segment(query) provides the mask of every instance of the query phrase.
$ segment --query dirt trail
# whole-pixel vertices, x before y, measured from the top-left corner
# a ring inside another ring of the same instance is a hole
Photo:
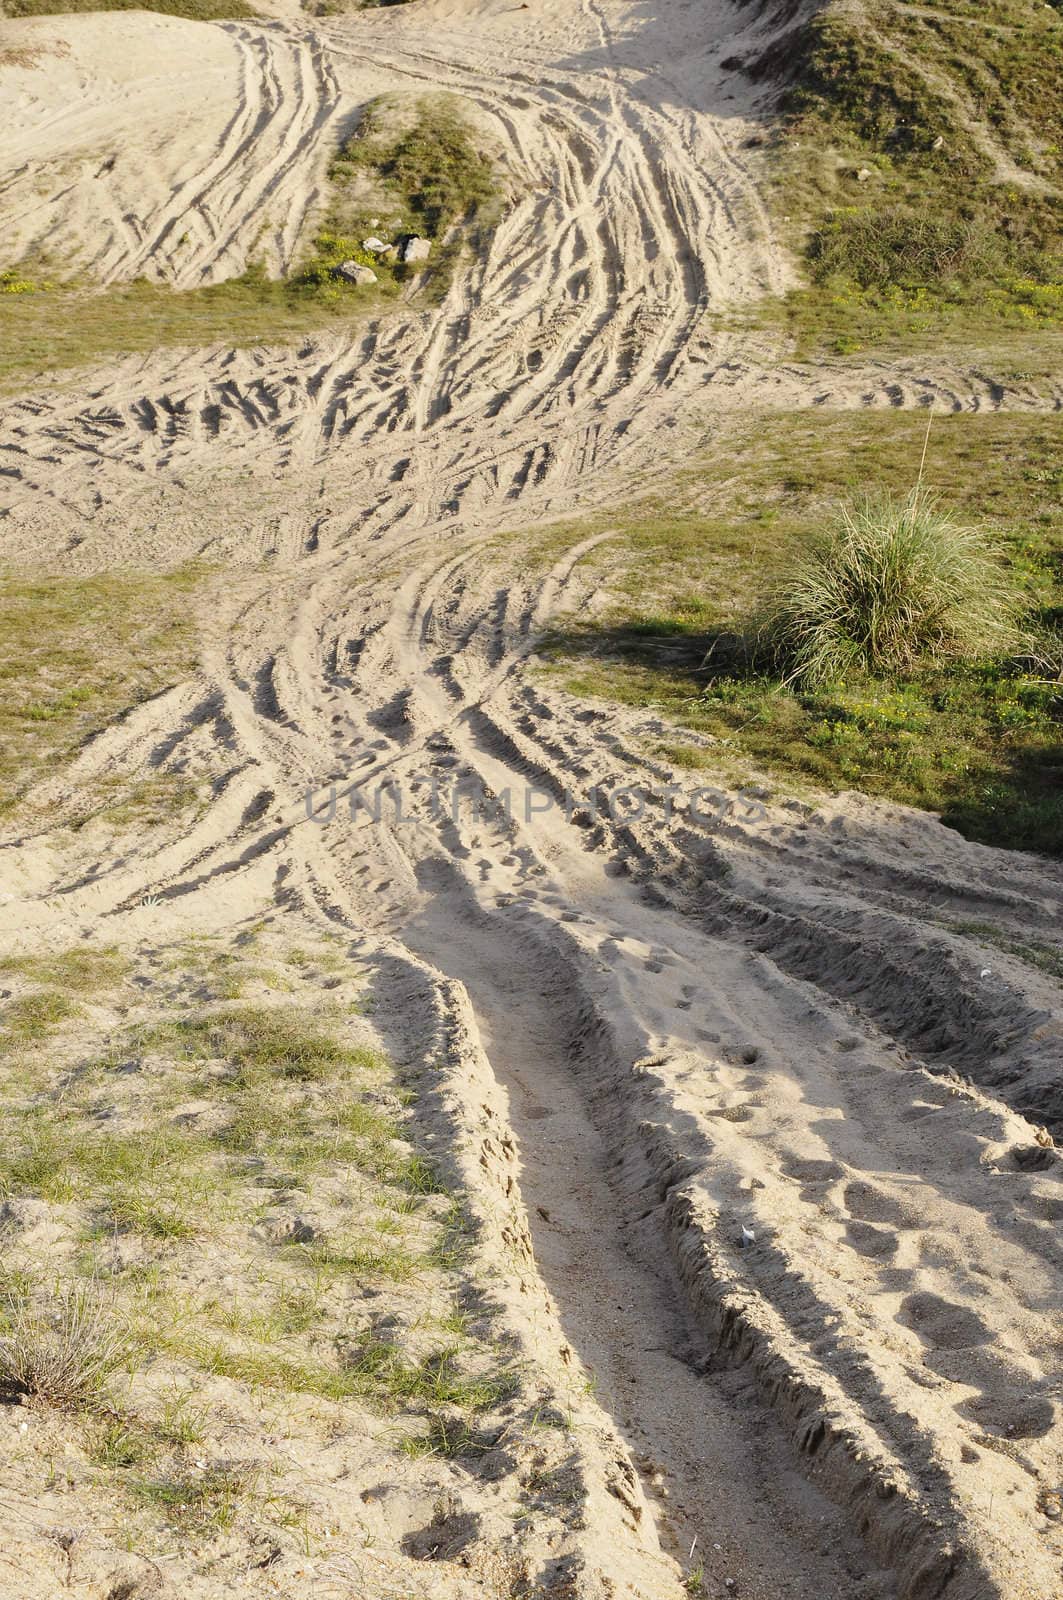
[[[472,1030],[514,1136],[541,1281],[572,1349],[634,1457],[666,1551],[685,1560],[695,1536],[713,1581],[756,1596],[1044,1600],[1058,1583],[1063,1544],[1040,1499],[1059,1479],[1060,1161],[1040,1125],[1063,1123],[1059,985],[1013,951],[986,951],[969,924],[1058,952],[1063,873],[1057,865],[969,845],[927,817],[847,796],[817,808],[727,800],[720,819],[691,809],[689,776],[647,753],[664,731],[654,718],[571,704],[524,670],[545,619],[594,601],[580,546],[539,572],[517,558],[521,527],[613,498],[682,457],[695,412],[792,405],[1060,408],[1063,389],[944,365],[777,366],[762,345],[707,333],[704,312],[787,282],[745,148],[758,108],[722,65],[756,14],[693,0],[646,8],[552,0],[536,12],[426,0],[400,15],[219,31],[275,70],[266,172],[235,127],[186,181],[201,276],[240,253],[262,198],[241,209],[248,164],[293,205],[293,244],[336,118],[378,89],[444,87],[465,95],[506,155],[515,197],[488,250],[438,308],[289,350],[165,352],[7,403],[0,424],[8,502],[4,558],[79,571],[200,556],[240,567],[210,622],[202,673],[133,711],[34,795],[36,817],[3,852],[22,941],[132,940],[156,929],[227,929],[269,907],[412,953],[469,991]],[[204,814],[136,836],[61,829],[79,784],[191,767],[215,780]],[[171,173],[143,230],[159,264],[176,224]],[[613,816],[605,797],[625,783],[643,793],[643,814]],[[514,808],[450,806],[457,780]],[[221,223],[196,201],[212,171],[226,192]]]
[[[602,1087],[617,1071],[616,1061],[583,1059],[582,1073],[602,1076],[596,1094],[573,1076],[573,1064],[585,1055],[579,995],[559,994],[539,954],[504,915],[485,915],[451,870],[435,868],[422,876],[430,903],[402,934],[406,944],[466,987],[489,1059],[507,1094],[509,1119],[520,1146],[519,1178],[540,1271],[560,1312],[561,1326],[594,1385],[594,1393],[618,1426],[651,1492],[669,1497],[659,1507],[665,1544],[690,1566],[704,1563],[708,1582],[723,1586],[729,1576],[750,1597],[888,1595],[883,1578],[867,1579],[867,1560],[836,1507],[802,1481],[777,1425],[747,1379],[710,1375],[712,1346],[693,1320],[645,1205],[643,1164],[632,1145],[610,1144],[612,1114],[602,1104]]]

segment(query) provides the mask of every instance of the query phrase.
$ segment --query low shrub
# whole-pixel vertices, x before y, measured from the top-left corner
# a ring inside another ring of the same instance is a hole
[[[45,1296],[10,1296],[4,1308],[5,1333],[0,1334],[0,1392],[37,1398],[59,1407],[73,1408],[93,1402],[108,1376],[128,1357],[129,1345],[123,1328],[115,1317],[113,1303],[92,1283],[68,1286],[57,1294]]]
[[[976,656],[998,650],[1017,638],[1018,593],[994,559],[982,534],[957,522],[919,487],[903,498],[876,495],[843,510],[838,521],[785,573],[768,598],[758,631],[789,680],[815,686],[838,681],[854,671],[877,674],[908,671],[918,660]]]

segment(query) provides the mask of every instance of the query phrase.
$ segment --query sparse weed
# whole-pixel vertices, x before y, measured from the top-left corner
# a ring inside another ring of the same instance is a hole
[[[189,597],[207,577],[203,570],[187,566],[164,575],[114,573],[91,578],[3,576],[0,585],[0,812],[12,810],[41,773],[72,758],[82,742],[132,705],[168,686],[192,668],[196,654],[195,626]],[[93,961],[100,965],[102,982],[109,985],[120,977],[119,959],[110,953],[79,951],[47,959],[73,974],[73,989],[95,987],[89,975]],[[85,794],[89,811],[95,797],[90,785]],[[45,980],[67,986],[66,977]]]
[[[104,1293],[98,1283],[67,1285],[54,1292],[9,1297],[3,1309],[6,1331],[0,1335],[0,1387],[10,1394],[31,1396],[58,1407],[76,1408],[94,1404],[109,1376],[129,1358],[131,1346],[127,1330],[118,1315],[113,1296]]]
[[[0,1013],[0,1054],[41,1040],[61,1024],[79,1014],[78,1006],[59,990],[36,990],[18,997],[8,1002]]]
[[[399,1449],[406,1456],[416,1459],[431,1455],[452,1459],[483,1453],[491,1448],[491,1444],[474,1433],[464,1417],[438,1412],[429,1415],[427,1432],[420,1434],[404,1434],[399,1441]]]
[[[142,1425],[129,1419],[116,1417],[107,1420],[91,1450],[92,1457],[99,1465],[118,1470],[127,1470],[133,1467],[143,1467],[154,1453],[151,1442]]]
[[[200,1443],[205,1435],[206,1413],[203,1408],[195,1404],[190,1393],[178,1393],[165,1402],[156,1429],[159,1437],[174,1445],[187,1446]]]
[[[106,989],[120,982],[129,969],[129,960],[114,948],[75,947],[61,952],[32,955],[13,955],[0,959],[0,973],[16,975],[38,984],[52,986],[60,990],[82,992]]]
[[[222,1463],[195,1471],[178,1471],[156,1478],[136,1480],[128,1486],[129,1492],[143,1504],[159,1511],[176,1527],[205,1534],[232,1527],[242,1503],[253,1492],[257,1478],[252,1470]]]

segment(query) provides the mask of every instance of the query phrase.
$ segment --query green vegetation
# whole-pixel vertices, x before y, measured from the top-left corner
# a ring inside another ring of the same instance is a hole
[[[256,17],[256,12],[243,0],[4,0],[4,12],[11,17],[18,17],[136,9],[145,10],[202,21],[246,19]]]
[[[370,103],[360,125],[331,165],[331,200],[306,259],[283,281],[268,278],[261,266],[253,263],[240,278],[183,292],[143,280],[107,288],[50,282],[47,264],[7,270],[0,278],[0,383],[10,386],[25,372],[80,367],[114,356],[179,345],[294,343],[323,328],[356,322],[391,305],[415,273],[424,270],[363,250],[362,240],[375,234],[391,240],[413,232],[436,242],[427,281],[430,295],[442,294],[467,242],[475,246],[496,213],[499,195],[493,163],[479,148],[453,96],[390,97]],[[337,276],[334,268],[350,258],[373,269],[378,284],[358,287]]]
[[[354,321],[379,303],[349,296],[327,298],[270,278],[255,265],[238,278],[198,289],[180,291],[144,280],[103,288],[88,285],[42,284],[23,278],[38,291],[0,297],[0,383],[10,387],[27,372],[74,369],[124,354],[143,353],[170,346],[204,346],[223,341],[237,345],[293,344],[331,324]]]
[[[0,1010],[0,1054],[26,1044],[41,1040],[62,1022],[78,1014],[78,1008],[62,991],[45,989],[32,991],[8,1002]]]
[[[180,1468],[165,1477],[133,1480],[127,1487],[135,1500],[161,1511],[170,1523],[191,1534],[204,1534],[229,1528],[234,1521],[242,1501],[254,1491],[257,1476],[246,1469],[223,1465],[212,1465],[203,1470]]]
[[[367,105],[359,125],[330,166],[331,202],[309,259],[297,275],[297,283],[334,296],[350,296],[352,288],[336,278],[336,268],[347,259],[372,269],[379,278],[379,292],[393,294],[424,266],[402,264],[396,247],[405,235],[427,238],[435,247],[428,282],[437,297],[447,286],[464,237],[473,236],[493,219],[500,198],[493,163],[479,147],[457,101],[446,94],[411,99],[399,96],[384,96]],[[377,237],[391,248],[383,253],[365,250],[363,242],[366,237]],[[444,238],[456,224],[460,234],[442,249]]]
[[[188,999],[216,969],[225,982],[239,965],[230,946],[204,936],[146,958],[133,989],[127,964],[113,951],[72,950],[5,961],[2,974],[15,982],[64,981],[121,1014],[134,994],[152,995],[150,1022],[124,1023],[104,1041],[89,1020],[0,1061],[0,1087],[7,1113],[0,1182],[9,1217],[9,1266],[0,1284],[0,1390],[70,1410],[92,1468],[94,1493],[111,1493],[132,1527],[205,1542],[238,1524],[308,1535],[306,1522],[269,1481],[286,1471],[265,1438],[252,1466],[243,1461],[248,1435],[299,1432],[310,1453],[325,1450],[334,1430],[388,1425],[409,1456],[473,1448],[473,1420],[517,1391],[519,1376],[488,1342],[471,1337],[460,1303],[469,1299],[453,1238],[466,1230],[457,1202],[442,1193],[388,1058],[368,1041],[359,992],[335,987],[336,971],[361,985],[340,940],[296,951],[292,963],[254,928],[236,940],[240,957],[286,996],[284,1005],[225,1005],[187,1010]],[[23,1215],[33,1227],[47,1207],[54,1250],[33,1240],[32,1271],[15,1271]]]
[[[786,37],[785,45],[745,64],[755,76],[785,74],[784,124],[772,141],[778,209],[807,258],[811,287],[791,294],[780,312],[809,354],[826,343],[843,353],[871,344],[1001,327],[1061,326],[1063,316],[1063,18],[1035,0],[934,0],[918,8],[893,0],[862,0],[860,7],[829,5]]]
[[[1019,586],[1026,598],[1026,651],[966,657],[923,653],[905,669],[878,676],[852,671],[829,685],[796,684],[750,649],[748,628],[765,590],[816,544],[844,501],[858,499],[869,487],[903,496],[917,474],[927,424],[916,415],[868,414],[752,418],[715,442],[712,460],[671,485],[667,503],[646,499],[621,518],[601,518],[601,526],[618,530],[594,558],[608,564],[612,603],[598,620],[557,627],[544,649],[567,689],[654,710],[711,741],[685,744],[679,734],[662,751],[678,764],[709,766],[740,779],[758,771],[776,775],[783,789],[852,788],[941,812],[946,822],[985,842],[1063,854],[1063,643],[1063,475],[1054,420],[1007,415],[937,419],[930,439],[925,477],[960,521],[985,526],[1008,587]],[[544,541],[547,553],[589,531],[561,527]],[[684,503],[723,508],[684,512]]]
[[[337,1364],[294,1358],[280,1351],[236,1351],[229,1347],[205,1342],[184,1346],[202,1371],[225,1377],[257,1389],[312,1395],[337,1401],[361,1398],[391,1411],[412,1401],[455,1406],[475,1411],[498,1404],[513,1388],[512,1376],[503,1373],[481,1378],[465,1376],[458,1370],[458,1348],[437,1350],[415,1361],[408,1360],[395,1345],[368,1335],[349,1345],[339,1340]]]
[[[1037,941],[1020,940],[1010,937],[994,924],[975,921],[956,922],[946,921],[942,925],[952,931],[1001,950],[1056,979],[1063,981],[1063,956],[1057,947]]]
[[[20,977],[35,982],[55,985],[65,990],[83,992],[111,986],[120,981],[128,969],[128,960],[115,949],[80,946],[61,951],[32,956],[16,955],[0,958],[0,974]]]
[[[39,778],[72,758],[86,740],[121,717],[128,708],[181,679],[195,667],[197,640],[189,602],[206,575],[194,568],[182,568],[164,576],[116,572],[92,578],[0,576],[0,812],[9,811]]]
[[[837,523],[811,542],[794,566],[778,579],[761,626],[761,638],[789,681],[822,688],[854,675],[910,672],[923,662],[988,656],[1019,643],[1013,623],[1020,599],[990,553],[984,534],[959,525],[917,487],[901,500],[885,495],[842,507]]]

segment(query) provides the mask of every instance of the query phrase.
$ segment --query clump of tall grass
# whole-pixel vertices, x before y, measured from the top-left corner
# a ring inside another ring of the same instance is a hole
[[[994,558],[983,533],[959,524],[920,485],[903,497],[877,494],[842,510],[838,519],[779,582],[767,600],[759,633],[789,681],[813,686],[837,682],[854,672],[882,675],[907,671],[921,661],[985,655],[1017,644],[1018,591]]]
[[[116,1315],[113,1300],[94,1282],[68,1285],[55,1295],[7,1295],[3,1310],[4,1333],[0,1334],[0,1392],[36,1398],[58,1407],[72,1408],[93,1403],[107,1379],[128,1357],[131,1343]]]

